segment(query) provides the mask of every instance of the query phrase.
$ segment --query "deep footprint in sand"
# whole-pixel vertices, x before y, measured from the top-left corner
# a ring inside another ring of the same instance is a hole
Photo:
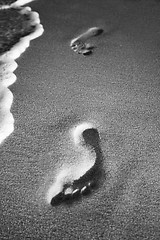
[[[103,29],[97,27],[94,27],[90,28],[85,32],[72,40],[71,39],[70,45],[71,49],[75,52],[79,54],[88,55],[92,54],[92,50],[94,49],[94,45],[93,47],[90,43],[86,43],[86,41],[92,37],[100,35],[102,32],[103,34]]]
[[[91,194],[94,189],[98,187],[102,174],[102,155],[99,144],[99,135],[97,129],[90,123],[82,123],[73,128],[70,132],[71,136],[72,136],[75,149],[81,153],[81,156],[84,160],[81,161],[78,166],[69,167],[68,169],[64,169],[60,171],[60,172],[57,176],[56,181],[50,188],[47,195],[47,202],[53,206],[59,204],[63,202],[65,203],[72,202],[78,199],[83,196]]]

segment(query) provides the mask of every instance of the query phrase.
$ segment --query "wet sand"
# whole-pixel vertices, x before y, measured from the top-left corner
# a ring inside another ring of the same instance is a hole
[[[44,34],[32,42],[30,47],[17,61],[19,66],[15,72],[17,80],[13,85],[9,87],[13,94],[14,98],[11,110],[15,120],[14,131],[1,146],[1,204],[2,208],[1,221],[1,229],[2,239],[135,239],[158,239],[159,229],[159,222],[158,191],[160,183],[159,176],[160,169],[159,158],[159,118],[160,112],[159,81],[159,64],[160,22],[159,18],[160,2],[156,1],[105,1],[60,1],[40,1],[31,2],[30,7],[40,14],[40,18],[45,30]],[[104,166],[106,177],[102,185],[88,197],[84,197],[70,205],[61,205],[55,208],[48,206],[44,200],[47,187],[53,180],[56,173],[62,165],[72,165],[75,160],[70,152],[67,133],[71,127],[79,121],[90,121],[95,120],[101,139],[101,146],[104,158]],[[87,29],[96,26],[104,29],[104,33],[92,39],[91,43],[96,46],[91,56],[85,56],[74,53],[70,47],[70,41]]]

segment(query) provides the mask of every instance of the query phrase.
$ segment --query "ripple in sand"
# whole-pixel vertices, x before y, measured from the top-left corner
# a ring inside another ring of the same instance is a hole
[[[32,32],[28,35],[20,38],[18,42],[8,51],[0,55],[0,143],[2,143],[14,130],[14,119],[12,114],[10,111],[13,100],[13,95],[9,89],[7,88],[16,81],[16,75],[12,72],[14,72],[18,65],[17,64],[14,60],[20,56],[26,49],[30,45],[30,41],[42,35],[43,31],[43,27],[40,23],[39,17],[38,13],[34,12],[32,12],[30,7],[25,7],[19,9],[20,14],[27,14],[28,18],[28,23],[30,26],[34,26],[34,31]],[[18,4],[21,1],[17,1]],[[0,10],[0,11],[4,11],[5,10]]]

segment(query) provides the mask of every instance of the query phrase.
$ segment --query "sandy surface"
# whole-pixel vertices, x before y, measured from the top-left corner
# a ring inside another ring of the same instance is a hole
[[[13,105],[11,110],[15,120],[15,130],[1,146],[1,212],[1,239],[114,239],[158,239],[159,233],[159,200],[158,191],[160,184],[159,174],[160,170],[159,143],[160,123],[159,70],[160,20],[159,16],[160,6],[160,1],[127,1],[123,0],[87,1],[62,1],[40,0],[29,4],[39,14],[45,30],[43,35],[32,42],[30,47],[17,61],[19,66],[16,71],[17,80],[10,88],[14,97]],[[70,128],[79,121],[93,120],[97,123],[101,138],[101,145],[104,157],[104,167],[106,171],[106,178],[103,185],[90,196],[77,201],[70,206],[62,205],[52,209],[45,203],[44,198],[48,184],[52,182],[55,174],[61,165],[73,164],[72,155],[69,150],[67,133]],[[69,48],[69,44],[72,39],[90,27],[98,26],[104,29],[103,34],[91,40],[96,47],[92,55],[87,57],[77,54]]]

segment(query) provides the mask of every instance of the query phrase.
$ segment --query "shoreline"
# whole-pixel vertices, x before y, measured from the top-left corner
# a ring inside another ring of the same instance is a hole
[[[4,53],[3,52],[0,56],[0,83],[1,87],[0,94],[1,99],[3,99],[0,104],[1,109],[0,114],[0,145],[14,130],[14,119],[12,114],[10,110],[13,102],[13,95],[11,91],[7,88],[15,82],[17,77],[14,73],[14,72],[18,66],[18,65],[15,61],[15,59],[19,58],[23,52],[27,51],[26,50],[30,45],[30,41],[42,35],[44,30],[42,25],[40,23],[39,14],[36,12],[32,11],[30,7],[21,7],[19,6],[25,3],[23,2],[27,3],[27,1],[18,1],[15,3],[10,5],[10,9],[16,6],[16,10],[19,10],[20,14],[25,15],[29,18],[28,23],[29,25],[34,27],[34,31],[25,36],[21,37],[17,43],[12,46],[9,50]],[[3,11],[2,8],[0,11]]]

